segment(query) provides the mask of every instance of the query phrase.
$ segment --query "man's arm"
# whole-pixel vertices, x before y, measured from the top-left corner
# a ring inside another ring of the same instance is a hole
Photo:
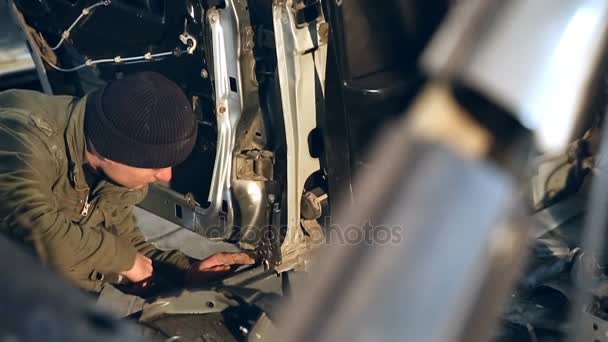
[[[120,237],[130,242],[131,245],[140,253],[155,261],[173,265],[179,269],[185,271],[189,270],[192,264],[197,261],[178,250],[161,250],[157,248],[144,237],[137,223],[137,219],[133,213],[133,205],[122,208],[121,216],[125,217],[117,224]]]
[[[121,223],[124,230],[123,236],[128,239],[139,252],[155,261],[175,266],[179,271],[185,271],[184,275],[186,283],[192,285],[201,284],[218,279],[232,269],[232,266],[254,264],[255,260],[249,255],[245,253],[231,253],[221,252],[212,255],[203,260],[199,260],[189,257],[180,251],[176,250],[163,251],[158,249],[151,243],[146,240],[138,227],[136,219],[132,211],[132,207],[125,208],[127,215],[125,220]],[[171,271],[165,268],[160,273]],[[164,273],[165,277],[171,273]],[[173,276],[178,276],[178,274],[173,274]]]
[[[73,278],[87,276],[86,272],[118,273],[130,269],[135,260],[136,250],[109,232],[102,230],[96,230],[80,226],[67,219],[60,209],[51,188],[57,176],[51,171],[57,169],[52,155],[41,138],[29,130],[27,123],[4,119],[0,124],[0,199],[0,216],[5,229],[17,230],[32,242],[37,252],[44,262],[69,277]]]

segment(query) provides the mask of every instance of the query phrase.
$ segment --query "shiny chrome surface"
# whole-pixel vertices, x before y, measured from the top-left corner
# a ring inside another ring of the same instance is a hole
[[[444,73],[487,96],[513,113],[522,124],[536,133],[537,140],[543,149],[556,151],[564,148],[570,138],[577,119],[586,105],[593,80],[598,75],[608,28],[608,2],[601,0],[545,0],[483,1],[464,1],[452,14],[436,36],[423,59],[424,66],[432,73],[439,74]]]

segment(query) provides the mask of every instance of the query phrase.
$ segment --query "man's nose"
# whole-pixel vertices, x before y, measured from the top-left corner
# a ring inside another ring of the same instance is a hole
[[[168,182],[171,180],[172,176],[172,168],[170,167],[166,167],[168,168],[159,169],[155,175],[156,179],[163,182]]]

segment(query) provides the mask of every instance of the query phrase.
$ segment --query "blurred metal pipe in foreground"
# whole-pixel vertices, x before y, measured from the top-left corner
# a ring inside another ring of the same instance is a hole
[[[592,100],[590,91],[599,79],[608,35],[608,2],[604,0],[510,0],[474,0],[465,2],[453,11],[423,56],[424,69],[436,76],[445,77],[450,81],[477,91],[515,115],[522,124],[535,133],[537,141],[544,150],[555,151],[563,149],[569,141],[581,115]]]
[[[387,166],[364,175],[360,179],[361,190],[369,196],[356,208],[344,209],[336,220],[338,227],[330,237],[330,246],[318,259],[316,272],[310,276],[315,279],[294,301],[283,322],[279,322],[281,340],[298,341],[388,341],[404,338],[414,341],[482,341],[487,337],[508,291],[525,256],[525,224],[513,225],[510,215],[515,200],[513,183],[509,175],[481,161],[462,157],[439,145],[410,139],[400,124],[378,148],[382,150],[375,163]],[[377,238],[354,245],[342,244],[339,234],[352,235],[353,228],[368,220],[369,224],[360,229],[360,233]],[[376,236],[387,230],[392,231],[390,241],[382,243]]]

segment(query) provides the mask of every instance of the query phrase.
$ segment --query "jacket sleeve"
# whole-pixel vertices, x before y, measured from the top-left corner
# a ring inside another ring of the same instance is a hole
[[[21,240],[30,240],[41,259],[53,268],[71,278],[82,277],[81,273],[95,270],[104,273],[118,273],[130,268],[134,261],[136,249],[113,234],[107,231],[83,227],[67,219],[59,208],[56,197],[52,191],[52,185],[56,179],[58,169],[52,153],[40,136],[30,131],[26,124],[14,122],[10,120],[1,120],[0,125],[0,216],[3,228],[11,231],[11,236],[17,234]]]
[[[120,236],[129,242],[140,253],[150,258],[155,261],[172,265],[183,271],[188,270],[196,259],[190,257],[178,250],[160,250],[144,237],[137,223],[137,220],[133,212],[133,205],[122,208],[124,217],[118,226]]]

